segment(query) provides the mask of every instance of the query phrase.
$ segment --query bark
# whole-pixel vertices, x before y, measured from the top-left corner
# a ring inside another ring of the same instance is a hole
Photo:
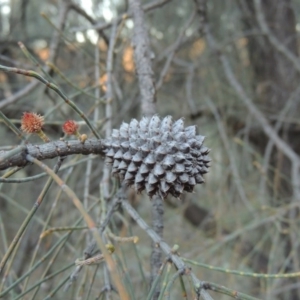
[[[130,3],[133,15],[134,25],[134,32],[132,40],[134,49],[134,56],[136,67],[136,71],[139,83],[140,90],[141,96],[141,110],[143,114],[150,116],[156,113],[156,94],[154,76],[151,63],[151,53],[149,39],[145,24],[144,12],[141,5],[140,1],[136,0],[132,0]]]
[[[141,111],[143,115],[150,116],[156,114],[156,89],[153,71],[151,61],[151,51],[148,33],[145,26],[144,12],[140,0],[130,0],[130,8],[133,14],[134,28],[133,36],[132,40],[134,49],[134,56],[141,97]],[[163,235],[163,228],[164,204],[162,199],[158,196],[154,196],[152,200],[152,225],[155,232],[161,239]],[[158,274],[162,261],[162,255],[161,250],[157,244],[153,242],[152,244],[151,265],[151,285]],[[159,298],[160,292],[160,281],[155,290],[153,298],[154,300]]]
[[[0,170],[4,170],[13,167],[23,167],[27,165],[26,155],[28,154],[35,158],[39,160],[52,159],[56,157],[62,156],[66,156],[76,154],[81,154],[85,155],[92,154],[97,154],[104,155],[105,148],[101,140],[91,139],[86,140],[84,144],[81,142],[76,140],[66,141],[56,141],[44,144],[38,145],[33,145],[21,146],[15,149],[14,155],[10,156],[11,151],[4,151],[0,153]]]

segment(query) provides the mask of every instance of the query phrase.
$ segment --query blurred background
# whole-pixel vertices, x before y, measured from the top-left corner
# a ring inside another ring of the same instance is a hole
[[[196,124],[199,134],[206,135],[205,144],[210,148],[211,166],[204,185],[198,186],[193,194],[184,195],[180,200],[170,197],[165,200],[164,238],[170,246],[178,243],[181,256],[218,267],[253,273],[292,273],[300,270],[299,235],[300,175],[299,170],[300,136],[299,101],[300,95],[299,22],[300,0],[207,1],[206,10],[201,16],[201,1],[160,0],[156,1],[142,1],[151,48],[150,54],[157,91],[157,113],[161,116],[172,115],[174,120],[183,117],[186,126]],[[0,61],[2,65],[45,73],[90,119],[101,135],[105,136],[106,111],[107,51],[113,23],[118,25],[113,57],[112,126],[117,129],[122,122],[141,117],[140,98],[131,39],[134,27],[127,0],[64,0],[0,0]],[[33,217],[8,265],[8,271],[0,284],[3,291],[30,270],[30,275],[12,288],[5,299],[18,299],[19,295],[39,280],[82,257],[90,235],[86,229],[75,230],[74,224],[81,214],[54,183],[37,212]],[[53,141],[63,137],[61,126],[66,119],[76,119],[81,126],[79,131],[91,136],[89,129],[73,110],[53,92],[35,79],[11,73],[0,72],[0,109],[18,128],[24,111],[33,111],[45,116],[45,132]],[[0,183],[0,255],[3,256],[16,233],[47,181],[47,176],[39,176],[33,180],[23,180],[13,183]],[[201,280],[215,282],[262,299],[300,300],[300,283],[298,278],[262,279],[222,273],[193,266],[193,270]],[[119,243],[116,251],[129,276],[136,299],[146,299],[145,294],[148,288],[140,272],[149,277],[151,242],[144,232],[124,213],[126,226],[117,218],[112,231],[119,236],[138,235],[138,244]],[[84,202],[87,207],[95,206],[90,213],[97,221],[101,212],[99,202],[102,196],[101,180],[104,166],[103,160],[96,156],[89,157],[74,155],[66,159],[59,174]],[[54,291],[53,299],[101,299],[99,295],[104,285],[103,272],[100,266],[85,267],[66,293],[60,285],[72,271],[72,267],[41,283],[21,299],[43,299]],[[149,224],[151,203],[145,194],[138,195],[129,188],[127,198]],[[21,143],[17,136],[2,122],[0,128],[0,150],[7,150]],[[71,227],[66,244],[55,245],[66,231],[57,231],[40,239],[40,234],[49,227]],[[10,178],[23,179],[42,173],[36,166],[28,166]],[[172,299],[183,299],[178,284],[172,292]],[[226,295],[212,294],[215,299],[230,299]],[[22,42],[30,54],[25,54],[17,43]],[[30,143],[40,143],[38,137],[30,136]],[[48,166],[54,167],[55,161],[46,161]],[[42,259],[51,249],[53,253]],[[41,260],[39,267],[33,266]]]

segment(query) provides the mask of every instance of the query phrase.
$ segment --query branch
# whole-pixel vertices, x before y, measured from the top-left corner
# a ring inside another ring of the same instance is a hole
[[[207,22],[207,0],[194,0],[198,16],[199,28],[199,34],[201,38],[205,33],[205,29]]]
[[[263,33],[264,33],[271,44],[276,50],[287,58],[293,65],[296,70],[300,73],[300,62],[299,57],[298,57],[287,48],[271,31],[265,19],[261,5],[261,0],[254,0],[255,11],[259,26]]]
[[[190,269],[184,262],[182,258],[177,255],[177,253],[172,250],[170,246],[159,237],[147,224],[140,216],[130,204],[124,199],[120,199],[122,206],[128,213],[131,217],[148,235],[154,242],[166,255],[174,264],[178,270],[188,270]],[[227,295],[235,299],[242,300],[259,300],[256,298],[229,288],[216,284],[212,282],[200,281],[192,271],[189,271],[188,274],[192,279],[195,288],[198,295],[202,297],[205,300],[211,300],[212,298],[206,290],[211,290],[223,294]]]
[[[49,47],[50,51],[49,50],[50,54],[48,61],[51,62],[55,63],[58,51],[60,38],[60,35],[59,31],[63,31],[67,19],[67,15],[69,10],[69,3],[65,2],[67,3],[62,3],[62,8],[58,11],[60,11],[57,21],[58,27],[58,31],[53,34],[51,42]],[[38,82],[34,81],[33,81],[17,92],[11,96],[7,98],[0,101],[0,109],[2,109],[7,106],[22,99],[23,97],[27,95],[31,92],[36,88],[39,86]],[[46,65],[45,70],[48,74],[49,73],[51,69],[47,66]]]
[[[41,168],[48,173],[48,174],[59,186],[66,194],[72,201],[75,206],[79,211],[84,219],[87,225],[98,245],[103,255],[110,272],[118,291],[121,300],[129,300],[127,292],[122,282],[119,274],[117,271],[116,265],[114,261],[107,250],[102,239],[98,233],[97,229],[96,224],[87,212],[84,207],[82,203],[76,195],[75,193],[68,185],[48,167],[44,164],[35,158],[31,157],[30,155],[26,155],[26,159],[31,162],[37,165]]]
[[[159,80],[158,81],[156,85],[156,90],[158,90],[162,85],[166,77],[176,52],[179,50],[180,45],[181,45],[186,34],[187,29],[189,28],[194,20],[195,16],[195,12],[192,12],[192,13],[188,20],[184,25],[181,31],[181,32],[175,42],[170,48],[170,52],[167,53],[167,59],[163,68],[160,74]]]
[[[107,76],[106,85],[106,100],[105,115],[108,120],[105,127],[105,134],[107,139],[111,135],[112,129],[113,107],[112,102],[114,101],[113,86],[112,80],[113,76],[114,64],[114,53],[118,31],[117,28],[117,21],[113,25],[110,36],[107,55],[106,64],[106,72]],[[110,197],[110,181],[111,171],[109,166],[104,165],[101,183],[100,184],[100,188],[103,192],[102,193],[102,202],[103,208],[100,217],[100,221],[105,220],[105,215],[106,207]],[[104,281],[106,288],[106,298],[109,299],[111,298],[111,286],[109,273],[107,267],[104,267],[103,271],[104,273]],[[99,232],[102,233],[102,239],[107,240],[103,233],[105,231],[103,230]],[[130,296],[126,293],[128,300]]]
[[[207,41],[209,46],[212,50],[217,52],[220,61],[224,70],[225,75],[229,83],[236,92],[240,99],[261,126],[265,134],[272,140],[279,150],[283,153],[288,157],[292,164],[291,176],[292,180],[293,192],[295,199],[300,200],[300,187],[299,183],[300,173],[300,156],[292,149],[290,145],[285,142],[277,133],[275,129],[271,126],[266,118],[260,110],[256,106],[253,102],[251,98],[247,95],[243,87],[238,80],[235,75],[231,67],[230,63],[228,59],[218,46],[216,42],[209,29],[207,24],[205,30]]]
[[[140,0],[131,0],[129,1],[131,12],[132,10],[134,24],[132,41],[134,49],[134,56],[141,97],[141,110],[143,115],[150,116],[156,113],[156,89],[153,69],[152,68],[150,56],[151,56],[151,51],[148,33],[146,29],[144,13]],[[161,198],[162,197],[156,196],[152,198],[152,225],[156,234],[161,237],[163,236],[164,222],[163,218],[164,216],[164,204]],[[151,270],[151,284],[159,272],[162,262],[162,255],[161,250],[157,247],[155,243],[152,243],[152,251],[150,260]],[[155,289],[153,299],[154,300],[158,299],[160,292],[160,284],[158,283]]]
[[[23,222],[15,236],[6,252],[1,260],[0,265],[0,275],[3,270],[8,260],[12,254],[16,246],[20,241],[21,238],[25,231],[28,227],[29,222],[31,221],[33,216],[40,206],[43,200],[53,181],[51,177],[50,176],[45,186],[37,199],[35,203]],[[64,159],[60,157],[58,161],[54,167],[53,172],[56,174],[60,168],[62,164],[63,160]]]
[[[24,97],[34,90],[34,89],[38,87],[39,84],[38,81],[33,81],[17,92],[9,97],[8,97],[5,99],[0,100],[0,109],[2,109],[9,105],[10,105],[15,102],[16,102]]]
[[[245,205],[249,212],[254,213],[254,209],[245,192],[236,162],[236,159],[233,152],[232,152],[230,148],[229,139],[226,132],[226,128],[224,125],[220,115],[219,114],[216,107],[212,101],[209,97],[206,97],[206,102],[210,108],[215,118],[221,139],[223,143],[228,156],[230,165],[233,175],[235,184],[240,197],[242,201]]]
[[[82,155],[97,154],[104,155],[105,147],[102,140],[92,139],[87,139],[84,144],[81,142],[76,140],[64,141],[56,141],[48,143],[37,145],[32,145],[20,146],[19,148],[9,151],[2,151],[0,155],[0,170],[4,170],[15,166],[22,167],[27,165],[26,155],[28,154],[35,158],[39,160],[52,159],[56,157],[62,156],[66,156],[76,154],[84,154]],[[11,151],[14,151],[12,156],[9,155]]]
[[[156,113],[156,109],[155,105],[156,101],[156,93],[154,76],[152,68],[151,63],[150,57],[151,53],[149,40],[148,33],[145,27],[145,23],[144,12],[142,8],[139,0],[130,0],[130,7],[133,13],[134,29],[133,36],[132,40],[134,49],[134,55],[136,66],[137,77],[138,77],[141,96],[141,109],[143,114],[150,116]]]
[[[147,224],[127,201],[123,200],[121,203],[123,207],[139,226],[141,228],[146,232],[153,241],[172,261],[176,266],[178,270],[184,270],[188,268],[180,257],[176,254],[174,254],[170,246],[165,242],[161,238],[154,230],[150,228]],[[204,282],[200,281],[192,271],[189,275],[190,275],[197,293],[205,299],[212,299],[210,295],[206,292],[203,286]]]
[[[96,20],[91,16],[83,9],[77,4],[76,4],[72,2],[71,1],[70,8],[75,11],[80,15],[82,16],[89,21],[92,25],[96,25]],[[102,30],[97,30],[98,34],[102,37],[107,45],[109,44],[108,38],[106,36]]]
[[[238,292],[238,291],[227,288],[224,286],[219,285],[211,282],[203,282],[203,285],[205,289],[210,290],[223,294],[227,295],[235,299],[242,300],[258,300],[258,298],[253,297],[243,293]]]
[[[122,20],[128,19],[132,17],[132,13],[127,12],[129,13],[124,13],[124,14],[116,18],[109,22],[103,22],[99,24],[93,25],[95,26],[83,27],[77,27],[72,29],[71,32],[83,31],[91,29],[102,30],[104,30],[110,28],[116,21],[118,25]],[[147,12],[157,8],[163,6],[172,0],[157,0],[159,1],[154,1],[145,5],[142,7],[145,13],[146,12]]]

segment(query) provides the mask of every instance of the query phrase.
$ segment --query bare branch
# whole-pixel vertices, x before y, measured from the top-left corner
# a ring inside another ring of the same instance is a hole
[[[280,53],[284,55],[293,65],[298,72],[300,72],[300,59],[293,53],[279,40],[277,38],[271,31],[268,26],[264,16],[262,7],[261,6],[261,0],[254,0],[255,11],[260,28],[274,48]]]
[[[128,12],[129,13],[124,13],[124,14],[109,22],[106,22],[87,27],[81,27],[73,28],[71,31],[73,32],[89,30],[89,29],[104,30],[110,28],[116,21],[118,25],[122,20],[131,18],[132,16],[132,14]],[[154,1],[143,6],[143,8],[144,12],[148,12],[154,9],[161,7],[171,1],[172,0],[157,0],[159,1]]]
[[[112,122],[113,110],[112,106],[113,96],[113,85],[112,81],[113,77],[113,68],[114,52],[117,35],[117,21],[113,25],[109,41],[109,46],[107,55],[106,68],[107,79],[106,84],[106,101],[107,103],[105,109],[105,115],[108,121],[107,121],[105,129],[107,139],[111,134],[112,128]],[[103,174],[101,182],[103,193],[103,205],[106,206],[110,196],[110,166],[105,165],[103,170]],[[110,281],[109,274],[107,267],[105,266],[103,270],[104,274],[104,281],[107,288],[106,293],[107,291],[107,299],[111,298],[110,294],[111,290],[111,285]],[[103,208],[101,216],[102,221],[105,217],[105,211]],[[102,237],[105,242],[106,238],[102,230]]]
[[[127,201],[123,200],[121,203],[123,207],[128,213],[137,223],[149,236],[160,249],[169,257],[179,270],[183,270],[187,268],[187,267],[180,257],[176,254],[175,254],[167,243],[163,241],[159,235],[147,225],[147,224]],[[203,282],[199,280],[193,272],[191,272],[190,275],[192,279],[195,288],[198,293],[205,299],[212,299],[210,295],[203,288]]]
[[[16,102],[24,97],[34,90],[39,84],[39,82],[37,81],[32,81],[32,82],[25,86],[25,87],[9,97],[0,101],[0,109],[2,109],[7,106],[15,102]]]
[[[199,15],[198,23],[199,21],[199,33],[201,37],[205,34],[205,28],[207,21],[207,10],[206,8],[207,0],[194,0],[196,6],[198,17]]]
[[[227,295],[235,299],[242,300],[259,300],[259,299],[231,289],[225,287],[221,285],[210,282],[204,282],[203,284],[205,289],[210,290],[223,294]]]
[[[44,144],[36,145],[29,145],[20,147],[20,152],[7,159],[2,160],[10,151],[2,151],[0,154],[0,170],[4,170],[11,167],[21,166],[25,166],[29,163],[26,159],[26,155],[28,154],[35,158],[39,160],[52,159],[56,157],[62,156],[66,156],[76,154],[84,154],[82,155],[97,154],[104,155],[105,146],[103,145],[102,140],[92,139],[87,139],[84,144],[81,142],[76,140],[66,141],[56,141]]]
[[[134,27],[132,40],[134,49],[134,55],[141,96],[141,110],[143,115],[150,116],[156,113],[156,89],[154,75],[150,58],[151,52],[148,33],[145,27],[145,23],[144,12],[142,8],[140,0],[130,0],[129,2],[131,10],[133,14]],[[152,200],[152,225],[156,234],[161,237],[163,236],[164,222],[164,204],[160,196],[154,196]],[[157,247],[155,243],[152,243],[151,263],[151,285],[160,270],[162,262],[162,254],[160,248]],[[153,300],[159,299],[160,291],[160,287],[158,283],[154,292]]]
[[[155,105],[156,99],[156,93],[153,72],[150,59],[151,53],[149,41],[148,34],[146,30],[145,25],[144,13],[139,0],[130,0],[130,6],[133,12],[134,28],[133,40],[135,63],[136,61],[136,70],[139,82],[141,97],[141,109],[143,114],[150,116],[156,113],[156,109]]]
[[[184,37],[185,37],[186,31],[191,25],[194,20],[195,16],[195,14],[193,11],[192,13],[185,25],[184,25],[182,30],[172,47],[169,47],[171,51],[166,55],[167,57],[167,59],[163,68],[160,74],[159,80],[158,81],[156,85],[156,89],[158,90],[162,85],[170,67],[173,60],[175,54],[178,50],[181,44]]]
[[[212,112],[216,120],[218,129],[223,143],[228,156],[230,162],[230,166],[232,171],[237,190],[242,201],[250,212],[254,213],[254,209],[246,195],[245,191],[242,184],[241,179],[234,155],[230,149],[230,146],[224,125],[220,116],[213,102],[212,102],[207,96],[206,101]]]
[[[75,11],[80,15],[82,16],[89,21],[92,25],[96,25],[96,20],[91,16],[83,9],[78,5],[74,3],[71,3],[70,8]],[[108,44],[108,40],[106,36],[102,30],[100,29],[97,30],[97,31],[100,37],[101,36],[104,40],[107,45]]]
[[[65,23],[67,19],[67,14],[69,10],[69,5],[68,1],[62,3],[62,8],[58,11],[60,11],[57,22],[59,30],[54,32],[50,46],[49,45],[50,51],[49,50],[50,55],[48,61],[51,62],[55,62],[57,56],[59,45],[60,38],[60,34],[59,31],[62,31],[65,26]],[[0,109],[2,109],[7,106],[20,100],[31,92],[39,85],[37,81],[33,81],[17,92],[13,95],[7,98],[0,101]],[[47,65],[45,69],[47,73],[51,70]]]
[[[251,98],[248,97],[244,89],[235,76],[233,72],[229,62],[226,56],[222,53],[218,47],[214,38],[207,28],[206,29],[206,35],[209,46],[215,51],[218,50],[218,55],[223,67],[227,79],[237,94],[249,111],[255,118],[260,124],[264,132],[274,143],[278,148],[283,153],[289,158],[292,164],[291,177],[292,178],[293,192],[296,199],[300,200],[300,187],[299,180],[300,176],[299,172],[300,168],[300,158],[298,154],[281,138],[269,123],[261,111],[256,107]]]

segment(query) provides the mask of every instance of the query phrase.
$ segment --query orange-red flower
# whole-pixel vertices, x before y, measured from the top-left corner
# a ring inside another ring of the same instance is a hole
[[[44,126],[44,117],[38,114],[31,112],[24,112],[23,116],[21,120],[21,130],[26,133],[39,133],[42,129],[43,124]]]
[[[63,125],[62,128],[63,132],[68,135],[76,135],[78,134],[78,130],[79,126],[75,121],[71,120],[67,120]]]

